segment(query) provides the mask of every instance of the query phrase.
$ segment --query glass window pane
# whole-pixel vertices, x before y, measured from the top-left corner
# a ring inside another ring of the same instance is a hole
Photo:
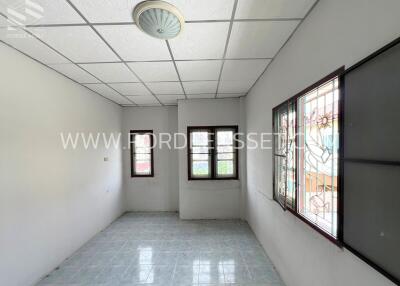
[[[217,160],[223,160],[232,159],[230,160],[234,159],[234,153],[221,153],[217,154]]]
[[[141,133],[146,131],[136,131],[137,133],[134,132],[132,134],[133,141],[131,147],[134,148],[132,154],[133,165],[132,168],[132,176],[152,176],[152,150],[151,146],[152,136],[151,132],[147,133]]]
[[[274,129],[275,137],[274,135],[275,171],[275,176],[274,180],[275,188],[274,192],[275,197],[282,206],[295,209],[296,168],[296,151],[295,147],[296,141],[296,111],[294,102],[290,101],[282,106],[274,112]]]
[[[274,186],[275,188],[274,193],[275,191],[275,197],[282,205],[285,203],[286,195],[286,172],[283,170],[286,170],[286,157],[276,156],[275,157],[275,179],[274,177],[275,182]]]
[[[220,145],[233,145],[233,131],[217,131],[217,144]]]
[[[209,142],[208,144],[209,139],[208,137],[209,133],[205,131],[197,132],[197,131],[191,133],[192,139],[191,137],[192,146],[208,146]]]
[[[339,136],[338,107],[339,103],[337,78],[317,88],[311,94],[307,94],[300,98],[298,102],[298,129],[301,135],[298,140],[299,148],[299,168],[298,172],[299,188],[299,192],[298,203],[299,213],[323,230],[334,237],[337,237],[337,216],[338,218],[337,201],[338,195],[337,191],[338,183]]]
[[[135,147],[149,147],[151,145],[150,136],[149,134],[136,134],[135,137]]]
[[[135,160],[138,161],[147,160],[145,161],[150,161],[151,157],[151,155],[149,154],[144,154],[136,153],[135,156]]]
[[[295,201],[296,179],[296,120],[296,116],[295,103],[290,101],[289,106],[288,120],[287,141],[287,145],[288,143],[287,149],[286,160],[287,164],[286,169],[287,174],[286,175],[287,184],[286,186],[287,190],[286,197],[286,206],[296,210]]]
[[[195,176],[207,176],[209,173],[209,162],[207,161],[193,161],[192,164],[192,174]]]
[[[217,176],[222,177],[231,177],[235,175],[235,170],[234,149],[234,130],[217,130],[216,135],[217,152],[216,153],[216,170]]]
[[[149,161],[142,161],[136,160],[135,163],[135,173],[138,174],[150,174],[151,172],[151,162]]]
[[[274,140],[275,154],[284,155],[285,155],[287,151],[287,147],[288,117],[288,108],[287,110],[288,105],[284,105],[284,106],[275,112],[274,121],[275,121]]]
[[[233,153],[233,146],[217,146],[217,153]]]
[[[194,128],[190,133],[191,146],[190,147],[190,162],[192,171],[191,175],[195,177],[201,177],[210,178],[214,176],[219,176],[232,177],[236,171],[236,159],[234,144],[234,136],[235,132],[233,128],[225,127],[203,127],[196,130]],[[210,140],[215,140],[215,142],[211,142]]]
[[[274,111],[274,175],[275,173],[274,182],[274,197],[282,206],[286,206],[287,184],[287,157],[286,157],[288,146],[287,142],[288,122],[288,104],[286,103],[281,107]]]
[[[218,161],[217,164],[217,174],[222,176],[229,175],[234,175],[234,164],[233,160],[225,161]]]
[[[151,153],[151,149],[148,147],[136,147],[135,149],[135,153],[138,154],[149,154]]]
[[[208,154],[209,152],[209,148],[207,147],[192,147],[192,153],[203,153]]]
[[[201,160],[199,161],[209,160],[209,154],[193,154],[192,157],[193,160]]]

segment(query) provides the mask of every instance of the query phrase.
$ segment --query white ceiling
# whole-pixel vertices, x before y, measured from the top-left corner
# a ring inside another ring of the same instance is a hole
[[[141,83],[114,83],[109,85],[118,92],[125,96],[151,96],[151,94],[148,89],[146,89],[144,85]]]
[[[313,6],[317,0],[167,0],[182,11],[185,17],[186,24],[182,33],[175,39],[168,41],[155,39],[141,32],[133,22],[132,15],[133,9],[141,0],[0,0],[0,40],[99,94],[121,105],[176,105],[178,99],[195,98],[220,98],[245,96]]]

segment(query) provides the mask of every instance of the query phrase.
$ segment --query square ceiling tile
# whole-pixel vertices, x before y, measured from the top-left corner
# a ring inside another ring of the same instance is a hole
[[[8,0],[2,0],[0,4],[0,11],[8,17],[12,21],[17,23],[22,26],[28,25],[51,24],[73,24],[84,23],[84,21],[80,15],[64,0],[28,0],[24,1]]]
[[[99,83],[101,82],[85,71],[74,64],[60,64],[56,65],[50,65],[50,67],[56,70],[70,78],[80,83]]]
[[[171,0],[170,3],[175,5],[182,12],[184,16],[186,21],[199,20],[230,20],[232,13],[234,2],[234,0],[217,0],[219,1],[211,0]]]
[[[223,69],[221,80],[253,80],[255,81],[263,72],[271,60],[226,60]]]
[[[61,27],[43,27],[31,29],[37,36],[70,59],[75,62],[102,62],[117,61],[119,60],[112,51],[90,27],[86,26],[65,26]]]
[[[157,99],[153,96],[128,96],[129,99],[139,105],[161,105]]]
[[[144,33],[135,25],[109,25],[107,26],[96,26],[95,28],[122,58],[126,61],[135,61],[158,60],[171,60],[169,51],[165,41],[156,39]]]
[[[146,82],[155,81],[179,81],[173,62],[142,62],[130,63],[128,64],[142,80]]]
[[[29,34],[24,31],[20,29],[16,29],[0,28],[0,40],[5,42],[24,53],[37,60],[43,63],[48,64],[67,63],[71,62],[65,58],[41,42]]]
[[[129,69],[125,64],[121,63],[97,63],[95,64],[81,64],[80,66],[104,82],[108,83],[125,82],[140,82],[133,73]]]
[[[153,92],[154,93],[158,95],[167,94],[183,94],[183,91],[180,83],[178,82],[153,82],[151,83],[146,83],[146,84]]]
[[[185,96],[183,95],[162,95],[158,96],[159,100],[164,104],[171,105],[173,104],[176,105],[178,100],[181,99],[185,99]]]
[[[216,93],[217,88],[218,84],[218,81],[195,81],[191,82],[183,82],[183,85],[186,92],[186,94],[197,94]]]
[[[176,60],[194,59],[222,59],[227,38],[229,26],[229,22],[213,22],[211,23],[189,23],[185,25],[185,29],[183,31],[177,38],[170,40],[171,49]]]
[[[215,93],[211,94],[194,94],[188,95],[188,98],[191,99],[214,99],[215,97]]]
[[[235,22],[232,28],[232,32],[227,52],[227,58],[273,58],[292,33],[299,23],[299,21],[270,21],[262,22],[256,21],[258,22]]]
[[[241,97],[247,95],[244,93],[218,93],[217,98],[230,98]]]
[[[85,84],[85,86],[94,91],[111,100],[119,104],[132,104],[132,102],[126,98],[104,84]]]
[[[215,60],[211,61],[178,61],[176,62],[182,81],[203,80],[218,80],[222,62],[221,60]]]
[[[124,22],[133,22],[132,13],[135,6],[143,0],[134,0],[130,1],[124,0],[102,1],[92,0],[72,0],[75,6],[87,17],[90,22],[95,23]],[[168,2],[176,6],[181,11],[184,16],[186,21],[199,20],[226,20],[230,19],[232,12],[234,0],[200,0],[169,0]]]
[[[254,83],[254,81],[221,81],[220,84],[219,88],[218,93],[247,93]]]
[[[151,94],[147,88],[141,83],[113,83],[115,84],[110,84],[110,86],[122,94],[126,96],[136,96],[147,95],[151,95]]]
[[[134,0],[130,1],[124,0],[109,0],[105,1],[91,0],[70,0],[84,16],[92,23],[100,23],[123,22],[133,22],[133,18],[132,13],[135,6],[143,0]]]
[[[235,19],[265,19],[288,18],[303,18],[315,2],[317,0],[262,0],[264,1],[256,0],[239,0],[238,2],[237,9],[235,15]]]

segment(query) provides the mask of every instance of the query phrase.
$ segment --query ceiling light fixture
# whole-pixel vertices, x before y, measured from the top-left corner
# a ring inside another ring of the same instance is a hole
[[[179,35],[179,34],[183,29],[185,21],[183,16],[177,8],[171,4],[163,1],[150,0],[139,3],[135,8],[133,12],[133,17],[136,24],[142,31],[151,36],[160,39],[166,40],[174,38]]]

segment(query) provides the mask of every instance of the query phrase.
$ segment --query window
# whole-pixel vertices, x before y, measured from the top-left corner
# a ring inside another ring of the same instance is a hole
[[[140,131],[130,131],[131,157],[131,177],[154,177],[153,152],[153,130],[142,130]]]
[[[197,129],[192,129],[190,132],[190,160],[191,164],[190,173],[190,178],[212,178],[212,143],[211,145],[212,140],[211,129],[205,129],[199,128]]]
[[[286,102],[277,108],[274,114],[274,163],[275,167],[274,182],[274,198],[284,207],[289,207],[295,210],[295,186],[296,182],[295,167],[296,162],[295,143],[295,132],[296,134],[295,125],[296,115],[294,102]]]
[[[299,184],[298,195],[298,212],[308,220],[334,237],[337,237],[338,199],[338,191],[339,133],[338,123],[339,115],[339,79],[335,78],[300,97],[298,101],[298,129],[300,134],[298,142],[299,150],[298,152],[301,165],[298,170],[298,180]]]
[[[285,209],[289,210],[331,239],[337,242],[340,238],[339,185],[339,141],[340,134],[339,129],[340,111],[340,75],[344,69],[340,69],[301,93],[278,106],[273,111],[274,149],[273,159],[274,167],[274,199]]]
[[[238,150],[237,145],[238,126],[219,126],[217,127],[188,127],[189,144],[188,153],[188,176],[189,180],[203,180],[234,179],[238,179]]]

